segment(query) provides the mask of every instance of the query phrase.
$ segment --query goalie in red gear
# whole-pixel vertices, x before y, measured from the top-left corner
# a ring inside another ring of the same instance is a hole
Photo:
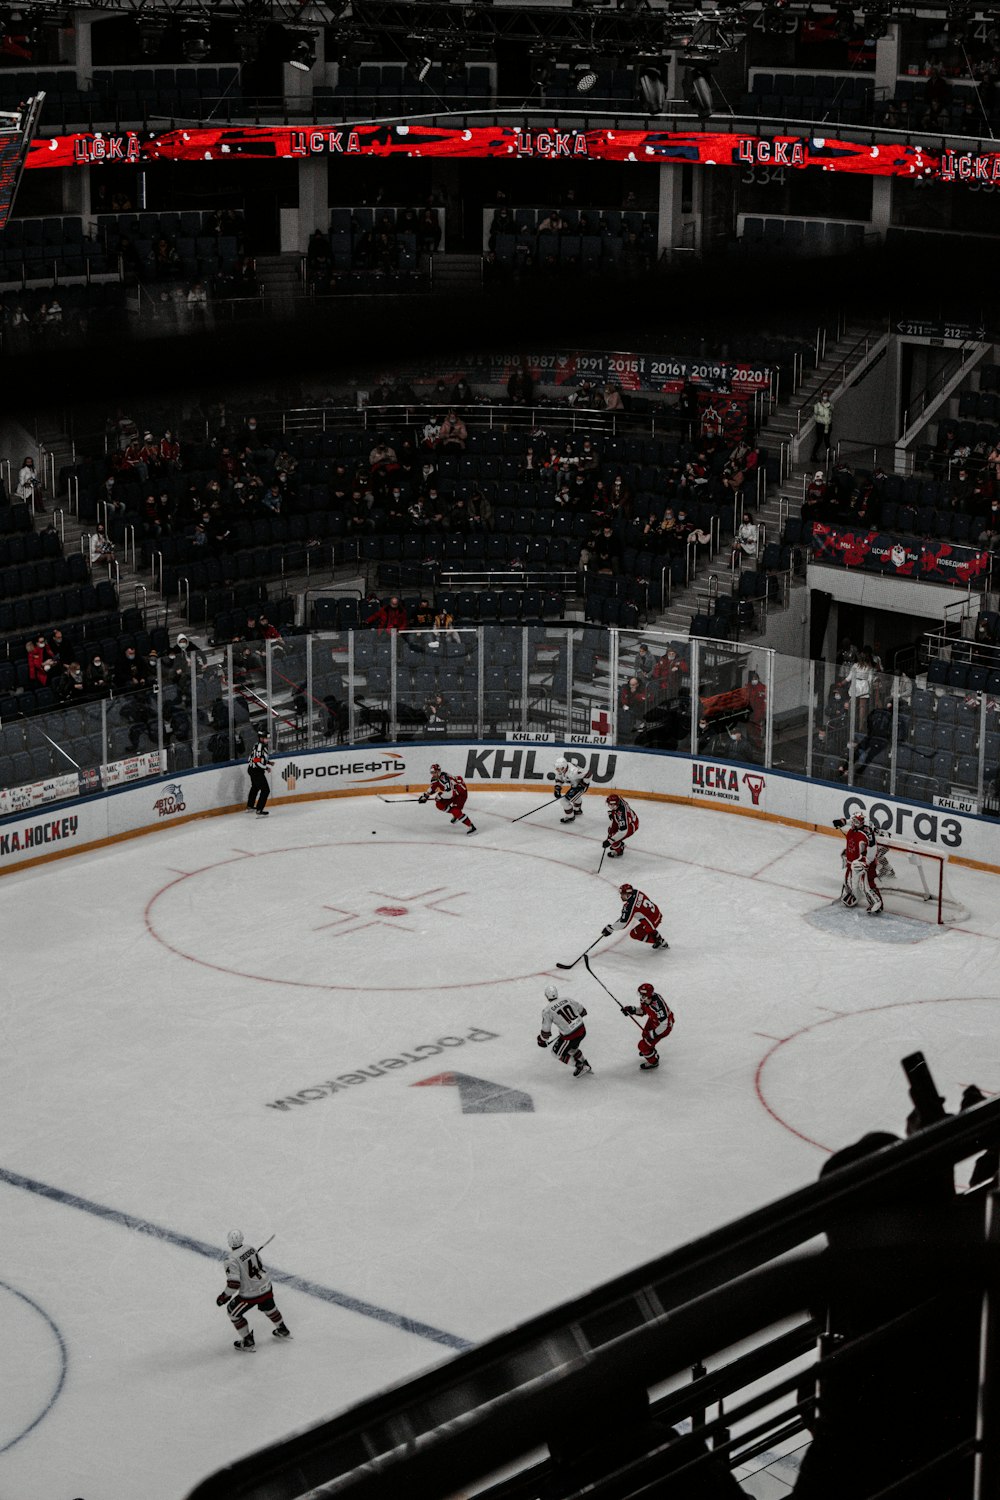
[[[463,779],[445,772],[436,762],[430,769],[431,780],[427,791],[417,799],[421,804],[433,799],[438,810],[443,812],[450,813],[453,825],[461,823],[469,834],[476,833],[476,828],[464,811],[468,795],[468,789]]]
[[[636,832],[639,826],[639,820],[633,809],[623,798],[616,794],[611,794],[606,799],[609,818],[608,834],[603,844],[609,858],[621,857],[624,852],[624,842]]]
[[[853,883],[856,876],[860,892],[865,896],[868,914],[877,915],[883,911],[883,900],[876,883],[876,869],[881,857],[874,829],[868,824],[864,812],[853,813],[851,819],[834,819],[834,826],[846,830],[843,856],[844,874],[841,901],[848,909],[858,905]]]
[[[623,883],[618,891],[623,902],[621,915],[615,923],[609,924],[602,930],[602,937],[610,936],[615,926],[624,928],[634,921],[629,936],[634,940],[647,943],[657,949],[664,949],[670,946],[658,931],[662,916],[660,909],[648,896],[628,883]]]
[[[651,984],[645,983],[638,987],[639,1006],[626,1006],[622,1008],[624,1014],[642,1018],[642,1034],[637,1044],[641,1059],[640,1066],[643,1070],[655,1069],[660,1064],[656,1045],[670,1034],[674,1025],[674,1016],[662,996],[657,993]]]

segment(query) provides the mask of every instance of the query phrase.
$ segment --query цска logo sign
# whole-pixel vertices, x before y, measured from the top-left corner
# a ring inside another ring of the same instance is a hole
[[[322,763],[311,759],[301,766],[292,760],[279,772],[289,792],[294,792],[300,780],[332,778],[350,778],[367,782],[378,782],[396,779],[405,771],[405,760],[394,752],[388,752],[379,760]]]

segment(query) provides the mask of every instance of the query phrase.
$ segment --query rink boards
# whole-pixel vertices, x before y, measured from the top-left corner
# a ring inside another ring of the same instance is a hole
[[[627,797],[675,802],[832,833],[832,819],[862,809],[891,836],[948,855],[953,861],[1000,873],[1000,824],[984,817],[890,798],[751,765],[656,751],[576,745],[562,753],[591,772],[593,793],[615,791]],[[464,777],[473,795],[478,787],[551,794],[559,748],[554,745],[462,743],[325,748],[277,755],[271,775],[271,809],[279,812],[283,802],[342,796],[411,794],[427,787],[430,766],[440,759],[451,773]],[[0,820],[0,873],[79,853],[186,821],[237,811],[245,805],[249,779],[243,764],[230,764],[189,771]]]

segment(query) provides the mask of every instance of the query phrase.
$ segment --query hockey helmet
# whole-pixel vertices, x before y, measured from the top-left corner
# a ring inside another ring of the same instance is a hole
[[[643,983],[638,988],[637,993],[644,999],[650,999],[655,993],[654,987],[648,983]]]
[[[243,1231],[233,1230],[228,1233],[227,1242],[231,1249],[237,1249],[242,1247],[244,1243]]]
[[[558,999],[558,991],[555,985],[550,984],[545,987],[544,995],[546,999],[550,1001],[554,1001]]]
[[[858,828],[864,827],[866,820],[864,812],[860,811],[853,813],[851,823],[853,827]]]
[[[430,776],[433,778],[440,774],[441,768],[438,763],[433,763],[430,767]]]
[[[623,901],[628,899],[634,893],[634,888],[631,884],[626,882],[621,885],[619,889],[619,894]]]
[[[620,805],[621,799],[617,794],[611,794],[606,799],[607,806],[614,809]]]
[[[554,769],[557,774],[565,774],[569,769],[569,763],[564,757],[560,757],[555,763]]]

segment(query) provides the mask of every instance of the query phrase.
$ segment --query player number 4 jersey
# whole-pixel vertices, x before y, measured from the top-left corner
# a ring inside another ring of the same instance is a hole
[[[271,1280],[260,1259],[258,1252],[251,1246],[247,1246],[238,1252],[234,1252],[225,1258],[225,1268],[227,1284],[239,1283],[239,1296],[248,1298],[261,1296],[271,1291]]]

